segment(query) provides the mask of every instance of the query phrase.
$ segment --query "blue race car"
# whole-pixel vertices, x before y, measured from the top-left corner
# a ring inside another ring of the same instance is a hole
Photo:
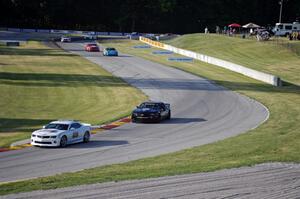
[[[114,48],[108,47],[110,48],[105,48],[103,52],[103,56],[118,56],[118,51]]]

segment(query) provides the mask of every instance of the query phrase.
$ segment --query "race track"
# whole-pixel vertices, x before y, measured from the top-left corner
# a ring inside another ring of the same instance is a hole
[[[121,77],[130,84],[140,89],[152,99],[171,103],[172,113],[172,119],[158,124],[127,124],[115,129],[107,131],[93,136],[90,143],[72,145],[65,148],[41,148],[31,147],[24,149],[0,153],[0,182],[5,182],[51,175],[64,172],[76,171],[88,168],[116,163],[120,163],[147,157],[160,155],[213,142],[237,135],[256,127],[268,118],[268,110],[261,104],[253,100],[223,88],[211,82],[188,73],[139,58],[123,54],[118,57],[104,57],[98,53],[88,53],[83,50],[83,42],[59,44],[64,49],[83,56],[95,63],[100,65],[115,75]]]

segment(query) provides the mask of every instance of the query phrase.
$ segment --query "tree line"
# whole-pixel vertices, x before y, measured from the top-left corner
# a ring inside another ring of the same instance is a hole
[[[93,30],[98,31],[133,32],[177,33],[181,34],[184,33],[203,32],[206,26],[213,31],[216,26],[222,27],[231,23],[236,23],[245,24],[249,22],[253,22],[264,26],[273,25],[278,22],[280,5],[277,0],[84,0],[0,0],[0,27],[29,28],[62,29]],[[300,17],[300,0],[283,0],[283,7],[282,22],[292,22]]]

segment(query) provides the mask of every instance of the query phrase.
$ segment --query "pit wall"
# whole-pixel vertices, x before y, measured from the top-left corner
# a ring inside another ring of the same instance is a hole
[[[241,65],[235,64],[227,61],[212,57],[202,54],[191,51],[178,48],[156,41],[143,37],[141,37],[138,39],[142,42],[152,46],[155,47],[171,51],[175,53],[189,57],[214,65],[231,70],[232,71],[239,73],[257,80],[270,84],[274,86],[281,86],[282,84],[281,79],[278,77],[273,75],[250,69]]]

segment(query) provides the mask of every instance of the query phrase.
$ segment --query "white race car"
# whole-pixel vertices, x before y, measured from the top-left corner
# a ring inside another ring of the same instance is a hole
[[[71,42],[71,38],[69,37],[61,37],[61,42]]]
[[[71,144],[81,142],[89,142],[91,134],[91,126],[88,124],[81,123],[77,121],[71,120],[63,120],[61,121],[54,121],[43,127],[43,129],[37,130],[32,133],[31,138],[31,145],[36,146],[57,146],[64,147],[68,144]]]

